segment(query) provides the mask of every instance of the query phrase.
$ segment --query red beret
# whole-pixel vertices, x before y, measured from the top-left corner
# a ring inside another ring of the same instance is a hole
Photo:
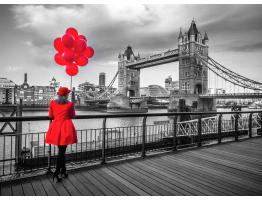
[[[66,87],[60,87],[57,93],[57,95],[62,96],[64,96],[70,93],[72,91],[70,90]]]

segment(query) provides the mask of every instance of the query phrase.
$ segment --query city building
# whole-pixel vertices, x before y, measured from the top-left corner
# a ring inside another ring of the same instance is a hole
[[[9,80],[6,78],[0,78],[0,104],[14,104],[15,102],[15,88],[16,86],[14,82],[10,80]]]
[[[99,87],[104,88],[105,86],[105,81],[106,77],[104,76],[106,76],[104,72],[100,72],[102,73],[99,73]]]
[[[149,96],[150,96],[153,97],[151,96],[157,97],[155,96],[159,97],[161,97],[165,96],[163,97],[169,96],[168,92],[164,87],[157,85],[149,85],[148,88]]]
[[[27,77],[27,73],[25,73],[24,76],[24,83],[16,88],[16,102],[19,102],[19,99],[22,99],[24,105],[48,105],[51,100],[55,99],[56,95],[56,87],[50,84],[50,86],[30,86],[28,83]],[[55,79],[56,78],[53,78],[51,82],[53,81],[54,83]]]
[[[78,85],[78,90],[81,92],[85,93],[95,91],[97,87],[93,84],[90,83],[86,81],[87,82],[82,83]]]
[[[170,75],[169,77],[165,79],[165,88],[168,92],[169,94],[173,92],[171,91],[179,90],[179,81],[172,81],[172,77]]]
[[[57,82],[55,78],[53,77],[51,81],[49,82],[51,87],[54,87],[56,89],[60,87],[60,82]]]
[[[140,94],[141,98],[143,96],[149,96],[149,91],[148,87],[141,87],[140,90]]]

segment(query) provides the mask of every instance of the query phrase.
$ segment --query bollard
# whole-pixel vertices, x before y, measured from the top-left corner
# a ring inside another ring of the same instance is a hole
[[[105,148],[106,142],[105,143],[106,137],[106,122],[107,118],[104,118],[103,121],[103,125],[102,140],[102,155],[101,164],[106,164],[106,155],[105,150],[106,152]]]
[[[222,114],[219,114],[218,121],[218,143],[221,143],[222,139]]]
[[[147,116],[143,117],[143,123],[142,127],[143,125],[142,136],[142,153],[141,157],[145,157],[146,155],[146,122]]]
[[[200,114],[200,117],[198,119],[198,147],[201,147],[202,146],[201,142],[202,128],[202,124],[201,120],[202,116]]]
[[[249,116],[249,125],[248,123],[249,131],[249,138],[252,138],[252,113],[250,113]]]
[[[177,116],[174,117],[173,128],[173,151],[177,151]]]
[[[238,141],[238,124],[239,114],[237,113],[235,117],[235,141]]]
[[[16,122],[16,129],[15,146],[15,164],[18,165],[21,161],[22,142],[22,123],[23,122],[20,121]],[[21,117],[22,115],[22,105],[23,103],[21,98],[19,101],[19,104],[17,105],[16,114],[17,117]]]

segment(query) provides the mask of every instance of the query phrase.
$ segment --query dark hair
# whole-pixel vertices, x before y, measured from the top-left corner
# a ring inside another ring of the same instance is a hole
[[[67,96],[58,96],[58,98],[56,100],[57,103],[60,104],[65,104],[69,102],[67,98],[69,97]]]

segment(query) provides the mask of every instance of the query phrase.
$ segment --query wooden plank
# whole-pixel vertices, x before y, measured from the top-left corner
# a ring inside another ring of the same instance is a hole
[[[12,194],[12,188],[10,183],[5,183],[4,185],[2,182],[1,187],[1,196],[11,196]]]
[[[133,166],[132,165],[130,166],[127,164],[126,164],[123,166],[118,168],[124,169],[123,170],[132,172],[133,174],[137,174],[138,177],[141,177],[141,179],[145,179],[145,181],[149,182],[155,185],[161,190],[163,191],[163,195],[181,195],[181,194],[173,189],[171,189],[167,182],[163,182],[163,180],[161,180],[155,179],[148,175],[147,172],[141,171],[139,170],[141,169],[137,169]]]
[[[235,182],[231,180],[231,179],[228,175],[226,178],[223,174],[222,176],[219,171],[214,172],[211,168],[211,170],[206,168],[206,164],[201,164],[204,166],[200,166],[196,163],[199,163],[199,160],[191,163],[188,162],[189,159],[186,160],[186,157],[183,157],[184,160],[182,160],[177,158],[175,159],[177,160],[173,161],[176,165],[177,163],[182,164],[181,168],[189,167],[188,168],[193,172],[197,174],[201,173],[202,175],[203,173],[203,178],[210,179],[208,178],[213,178],[218,181],[217,182],[217,183],[222,182],[222,185],[224,182],[224,185],[229,187],[232,191],[235,191],[237,195],[240,193],[242,194],[240,195],[245,195],[250,194],[250,191],[246,190],[242,185]],[[167,161],[171,161],[173,160],[169,158],[165,160]],[[216,170],[216,166],[214,169]],[[251,193],[255,194],[254,192]]]
[[[195,177],[201,180],[203,180],[211,185],[214,185],[214,189],[215,188],[218,186],[223,189],[226,189],[232,193],[239,195],[240,191],[238,186],[236,189],[234,182],[222,179],[219,174],[210,174],[204,171],[200,168],[195,167],[190,164],[184,163],[183,161],[179,161],[179,157],[171,157],[167,159],[159,159],[159,158],[155,161],[154,162],[162,164],[160,163],[162,163],[166,165],[169,165],[171,168],[176,169],[176,167],[179,172],[183,172],[184,170],[184,173],[191,176],[191,174],[193,179]],[[202,161],[198,161],[198,163],[202,163]],[[183,154],[183,159],[187,158],[186,157],[185,158]],[[204,166],[207,164],[203,164]]]
[[[182,189],[178,187],[171,182],[167,179],[156,173],[152,171],[147,169],[148,170],[143,170],[139,165],[137,168],[137,165],[133,163],[130,165],[131,164],[127,164],[125,165],[131,168],[136,170],[137,171],[144,172],[142,173],[149,177],[156,180],[156,181],[165,185],[172,190],[175,194],[177,193],[179,195],[193,195],[189,192],[188,192],[184,189]]]
[[[254,174],[260,177],[262,176],[262,172],[259,169],[250,167],[243,165],[242,164],[237,162],[233,162],[229,160],[224,160],[226,159],[219,158],[214,155],[206,154],[208,153],[198,152],[190,153],[190,155],[193,155],[199,157],[197,158],[201,158],[206,161],[212,161],[213,163],[224,164],[222,165],[226,166],[243,171],[243,173],[247,173],[249,172]]]
[[[205,157],[192,156],[192,154],[186,154],[183,156],[188,158],[193,157],[193,161],[194,160],[197,158],[197,160],[203,164],[205,164],[209,166],[214,167],[215,165],[215,169],[231,174],[236,176],[243,177],[248,180],[255,181],[259,182],[262,181],[262,178],[259,177],[255,174],[251,172],[244,171],[236,166],[234,166],[217,162],[217,160],[213,160],[213,157],[210,161],[209,159]]]
[[[147,161],[149,160],[145,161],[150,165],[155,166],[157,166],[166,170],[173,174],[176,177],[182,179],[195,185],[210,192],[209,196],[210,195],[224,195],[225,193],[225,189],[218,187],[215,188],[210,185],[210,182],[204,181],[203,182],[202,178],[197,179],[192,175],[188,176],[189,172],[183,173],[181,170],[181,169],[176,168],[167,163],[165,163],[165,166],[161,165],[158,163],[154,161]],[[229,192],[228,193],[228,194],[233,195],[233,193]]]
[[[230,155],[232,157],[239,158],[243,160],[245,160],[252,163],[259,164],[261,165],[262,163],[262,158],[254,157],[252,155],[248,156],[242,154],[241,155],[239,151],[234,152],[234,149],[220,149],[220,150],[216,148],[210,148],[212,147],[208,148],[214,152],[220,151],[219,152],[224,154],[225,155]]]
[[[35,193],[33,188],[31,182],[23,182],[22,185],[23,191],[25,196],[35,196]]]
[[[13,184],[12,187],[12,195],[15,196],[23,196],[24,194],[21,183],[15,183],[17,184]]]
[[[103,185],[100,184],[93,175],[90,174],[89,171],[88,171],[81,172],[82,175],[96,186],[103,194],[103,195],[107,195],[112,196],[114,195],[113,192],[109,191],[111,190],[109,189]]]
[[[225,152],[210,150],[206,150],[203,152],[199,152],[201,153],[210,154],[211,156],[214,155],[216,156],[216,158],[224,160],[228,163],[228,162],[232,164],[236,164],[237,164],[237,168],[238,168],[243,171],[245,171],[246,168],[249,172],[256,171],[258,170],[262,175],[262,170],[261,172],[262,167],[262,163],[257,163],[254,161],[248,160],[248,158],[243,158],[230,155],[230,153],[228,154],[223,153]],[[249,170],[253,170],[251,171],[249,171]],[[258,174],[256,173],[255,173],[256,175]],[[236,167],[235,165],[233,166]]]
[[[38,196],[45,196],[48,194],[46,194],[44,189],[41,183],[41,181],[37,180],[33,180],[31,181],[32,185],[32,186],[37,197]]]
[[[158,164],[165,164],[165,167],[169,169],[169,171],[174,172],[175,172],[180,175],[184,178],[186,178],[190,181],[196,182],[201,184],[206,185],[210,188],[215,190],[215,192],[213,191],[215,194],[219,194],[223,193],[223,195],[238,195],[238,190],[237,193],[231,191],[231,187],[230,186],[226,187],[224,183],[212,178],[213,177],[208,177],[208,179],[205,179],[206,175],[199,173],[201,174],[192,171],[192,169],[186,167],[178,164],[172,164],[165,161],[157,160],[159,161],[154,161],[148,160],[149,165],[153,162],[157,163]]]
[[[98,188],[92,183],[87,179],[84,177],[79,173],[75,174],[74,175],[79,182],[90,192],[91,192],[91,194],[95,196],[99,196],[104,195],[99,188]]]
[[[133,191],[137,193],[139,195],[145,196],[149,196],[150,194],[147,193],[139,188],[135,185],[128,181],[123,178],[109,169],[108,168],[105,168],[101,170],[106,173],[107,174],[108,174],[117,180],[124,185],[129,188]]]
[[[241,190],[249,195],[255,195],[257,192],[258,191],[250,190],[250,187],[246,186],[245,181],[245,180],[237,178],[230,174],[219,171],[214,167],[210,167],[199,163],[199,160],[192,161],[194,160],[190,159],[186,159],[185,155],[183,159],[179,158],[178,160],[176,157],[176,161],[179,162],[186,164],[192,167],[196,168],[200,171],[206,172],[207,176],[207,178],[210,174],[213,175],[219,175],[219,177],[226,181],[230,182],[233,185],[237,185],[239,189],[243,189]],[[169,160],[171,159],[167,159],[167,161]]]
[[[91,170],[88,172],[93,175],[96,179],[97,177],[97,180],[105,186],[110,188],[110,191],[114,193],[114,195],[117,195],[122,196],[126,194],[118,188],[113,185],[113,184],[109,182],[104,178],[101,175],[100,177],[101,173],[99,171]]]
[[[66,190],[67,193],[68,191],[69,195],[74,196],[80,196],[81,194],[80,190],[79,192],[78,189],[74,186],[77,184],[73,185],[67,178],[63,178],[62,181],[62,183],[61,183]]]
[[[156,181],[149,178],[140,173],[130,169],[124,165],[120,165],[122,166],[115,166],[115,168],[122,172],[122,173],[127,174],[132,178],[138,181],[142,184],[146,186],[156,192],[158,192],[156,193],[163,196],[165,195],[169,195],[169,196],[173,195],[173,193],[167,190],[166,191],[166,186],[162,185],[161,183],[157,183]]]
[[[71,185],[74,185],[81,194],[81,195],[86,196],[90,196],[93,194],[88,190],[90,189],[88,189],[83,185],[82,184],[75,176],[75,174],[78,174],[76,173],[72,174],[70,174],[67,179],[73,184]]]
[[[59,195],[57,191],[56,191],[49,178],[41,178],[41,182],[45,191],[48,196],[57,196]]]
[[[198,186],[192,185],[192,183],[186,181],[173,175],[166,171],[158,167],[154,166],[149,166],[142,162],[137,162],[139,165],[140,163],[143,168],[147,168],[152,170],[159,174],[163,177],[169,178],[174,180],[177,184],[177,185],[181,185],[182,188],[190,189],[190,193],[191,192],[196,195],[209,195],[210,193],[210,192],[204,189],[199,188]]]
[[[66,196],[70,195],[70,194],[65,187],[65,184],[64,186],[63,181],[61,182],[53,182],[51,179],[50,181],[54,187],[55,189],[58,194],[58,195],[62,196]]]
[[[115,186],[119,189],[124,192],[125,195],[134,196],[139,195],[133,191],[126,186],[121,183],[118,181],[113,177],[108,174],[104,174],[103,172],[99,172],[101,173],[100,176],[104,178]]]
[[[150,195],[152,195],[156,196],[160,195],[158,191],[157,193],[155,190],[153,190],[150,188],[140,179],[137,180],[130,175],[127,174],[129,173],[124,173],[120,171],[117,169],[116,168],[118,167],[108,167],[108,169],[109,169],[116,174],[117,174],[134,185]]]
[[[199,192],[194,190],[183,184],[182,184],[175,179],[170,177],[166,175],[159,174],[159,171],[155,171],[157,170],[151,168],[147,168],[146,171],[149,172],[150,172],[150,174],[158,175],[159,178],[168,182],[172,184],[176,189],[178,191],[186,195],[199,195]],[[134,163],[137,167],[141,169],[145,169],[146,168],[142,163],[138,162]]]
[[[224,145],[222,150],[224,151],[228,151],[232,153],[237,154],[241,153],[241,155],[245,157],[249,157],[257,159],[261,159],[262,157],[260,156],[254,155],[252,151],[246,151],[247,148],[246,147],[244,151],[243,148],[239,148],[233,147],[234,148],[230,147],[225,147]],[[217,150],[221,150],[221,148],[217,147],[213,147],[217,149]]]

